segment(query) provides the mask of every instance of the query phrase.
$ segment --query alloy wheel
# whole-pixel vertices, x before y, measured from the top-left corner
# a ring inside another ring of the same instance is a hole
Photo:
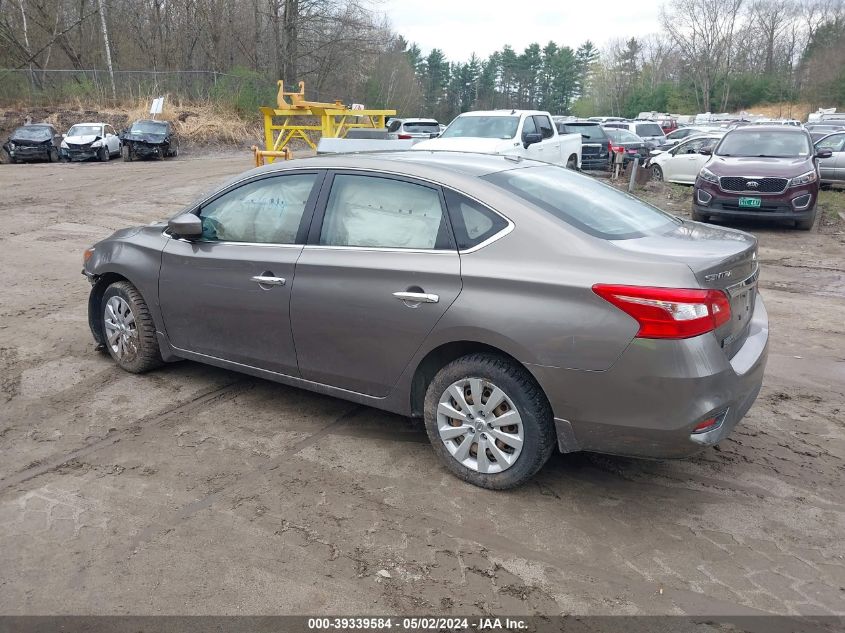
[[[120,360],[130,360],[137,356],[139,339],[136,321],[128,302],[119,296],[113,296],[107,301],[104,311],[104,325],[107,342],[114,356]]]
[[[488,380],[482,378],[470,377],[455,382],[446,389],[439,399],[437,411],[437,426],[440,437],[451,456],[464,466],[483,475],[502,472],[515,464],[522,450],[524,439],[524,426],[519,412],[508,395],[501,389]]]

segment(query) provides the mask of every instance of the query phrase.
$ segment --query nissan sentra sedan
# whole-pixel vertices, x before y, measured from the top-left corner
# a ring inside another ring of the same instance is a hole
[[[592,451],[656,458],[687,456],[724,439],[751,407],[761,386],[768,348],[767,313],[757,290],[758,263],[756,238],[742,232],[681,220],[588,177],[557,166],[511,157],[444,152],[421,151],[314,157],[261,167],[239,176],[166,222],[122,230],[85,251],[83,271],[90,281],[89,319],[92,336],[123,370],[140,373],[179,359],[198,361],[409,416],[422,417],[434,450],[444,467],[468,482],[495,490],[517,486],[533,476],[554,452]]]

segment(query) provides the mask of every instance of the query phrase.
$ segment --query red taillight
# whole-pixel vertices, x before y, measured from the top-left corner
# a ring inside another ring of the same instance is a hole
[[[608,152],[613,154],[614,150],[612,143],[609,139],[608,144]]]
[[[397,139],[406,140],[414,138],[411,135],[407,134],[399,134]]]
[[[697,424],[693,429],[692,434],[698,434],[707,432],[719,426],[720,422],[717,417],[712,417],[714,418],[709,418]]]
[[[609,150],[613,153],[623,153],[626,151],[624,146],[617,146],[615,147],[611,145]]]
[[[639,323],[640,328],[636,336],[640,338],[659,338],[678,339],[694,337],[714,330],[730,320],[731,316],[730,305],[727,295],[721,290],[682,289],[597,284],[592,288],[595,293],[632,317]]]

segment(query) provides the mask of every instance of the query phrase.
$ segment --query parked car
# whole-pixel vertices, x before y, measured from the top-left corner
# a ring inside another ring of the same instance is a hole
[[[652,175],[652,180],[672,182],[683,184],[693,184],[701,168],[711,157],[706,154],[702,154],[701,150],[709,148],[711,154],[713,148],[721,138],[721,134],[709,134],[686,139],[670,150],[652,155],[648,162]]]
[[[679,128],[671,132],[666,135],[666,142],[656,148],[659,150],[665,151],[675,146],[682,141],[688,138],[705,134],[710,134],[717,132],[724,135],[724,131],[717,128],[709,128],[701,126],[695,127],[685,127]]]
[[[141,158],[153,157],[158,158],[174,157],[178,155],[179,141],[172,124],[165,120],[138,120],[133,123],[131,127],[121,135],[123,160],[131,161]]]
[[[582,139],[581,158],[581,167],[585,170],[607,170],[610,165],[610,138],[600,124],[590,121],[563,121],[556,118],[555,121],[559,135],[580,134]]]
[[[122,145],[119,137],[112,126],[104,123],[80,123],[71,127],[61,143],[60,148],[60,154],[63,160],[84,160],[97,157],[100,161],[108,161],[111,157],[120,155]]]
[[[423,141],[413,146],[412,150],[444,150],[498,154],[529,158],[566,166],[572,169],[581,168],[582,138],[580,134],[559,135],[549,112],[529,110],[497,110],[464,113],[455,118],[438,138]]]
[[[632,133],[624,129],[609,128],[605,125],[605,131],[611,142],[611,154],[623,154],[623,166],[634,160],[642,161],[649,155],[650,148],[643,139]],[[610,161],[614,161],[613,156]]]
[[[837,124],[809,124],[804,126],[806,130],[810,133],[811,138],[815,142],[830,134],[841,130],[845,130],[845,121],[841,125]]]
[[[16,128],[9,137],[3,148],[7,153],[11,163],[32,160],[45,160],[56,163],[59,159],[59,149],[62,138],[54,126],[47,124],[31,124]]]
[[[700,221],[710,218],[762,218],[794,221],[797,228],[804,230],[812,228],[816,215],[816,203],[819,186],[819,173],[816,159],[829,158],[833,155],[827,148],[815,152],[809,133],[802,128],[785,125],[781,126],[746,126],[728,132],[717,145],[710,160],[702,168],[695,182],[692,218]]]
[[[821,152],[827,150],[832,153],[830,157],[819,159],[819,166],[820,182],[822,186],[828,186],[832,184],[845,184],[845,130],[828,135],[815,143],[815,148],[817,155]]]
[[[405,140],[417,138],[422,139],[427,139],[438,136],[441,132],[439,123],[434,119],[406,118],[408,119],[390,119],[387,130],[389,139],[401,139]]]
[[[176,359],[190,359],[423,419],[436,455],[453,474],[476,485],[499,489],[519,485],[535,474],[556,448],[564,452],[584,450],[654,457],[682,457],[723,440],[750,408],[760,388],[767,356],[768,328],[765,306],[757,293],[757,241],[752,235],[678,219],[592,178],[560,167],[510,156],[414,151],[361,155],[330,155],[277,163],[247,172],[166,222],[119,231],[86,251],[83,271],[93,285],[88,302],[91,334],[124,370],[139,373]]]

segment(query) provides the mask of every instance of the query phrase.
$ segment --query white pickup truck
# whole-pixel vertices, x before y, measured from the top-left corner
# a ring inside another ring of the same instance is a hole
[[[417,143],[411,150],[446,150],[520,156],[565,166],[572,169],[581,168],[581,134],[560,135],[548,112],[528,110],[469,111],[456,117],[439,137]]]

